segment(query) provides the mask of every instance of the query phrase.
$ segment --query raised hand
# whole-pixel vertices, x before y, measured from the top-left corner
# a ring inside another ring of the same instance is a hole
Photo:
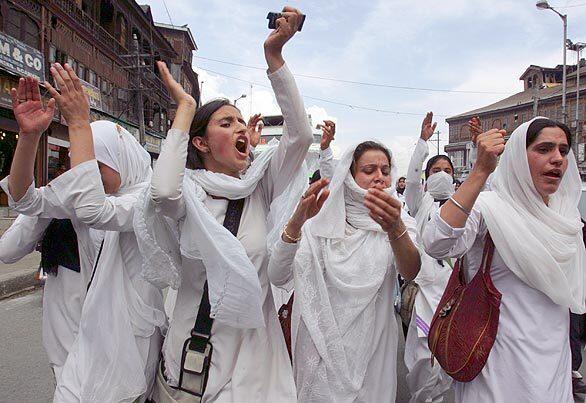
[[[257,146],[260,141],[262,129],[263,129],[264,125],[262,122],[262,114],[258,113],[251,116],[248,121],[247,126],[247,132],[249,133],[250,145],[253,148]]]
[[[22,139],[34,136],[39,137],[49,126],[54,115],[55,107],[55,99],[51,98],[48,102],[46,108],[43,107],[39,89],[38,80],[32,77],[28,77],[19,79],[18,89],[12,88],[11,93],[13,112],[19,127]]]
[[[157,61],[156,64],[162,80],[170,95],[176,104],[185,103],[192,105],[196,105],[194,98],[186,92],[182,86],[174,79],[172,75],[163,61]]]
[[[315,182],[307,189],[292,216],[287,225],[287,234],[295,238],[299,237],[302,227],[307,220],[318,214],[329,195],[330,191],[326,188],[329,183],[329,179],[324,178]],[[283,240],[287,240],[287,236],[284,236]]]
[[[330,147],[330,143],[334,140],[336,128],[336,126],[334,122],[330,120],[324,120],[323,125],[320,125],[322,129],[322,135],[320,145],[321,150],[325,150]]]
[[[284,64],[284,60],[282,58],[282,50],[284,46],[296,33],[300,23],[302,14],[298,9],[289,6],[285,6],[282,11],[282,16],[276,20],[276,29],[271,32],[265,41],[264,45],[265,55],[269,67],[269,71],[274,72]]]
[[[506,130],[492,129],[484,133],[478,134],[476,143],[478,149],[476,162],[474,166],[473,171],[479,172],[487,176],[495,170],[498,162],[498,158],[505,148],[505,141],[504,137],[506,134]]]
[[[428,112],[422,123],[421,133],[420,138],[424,140],[424,141],[428,141],[432,136],[435,131],[437,124],[437,122],[433,122],[433,112]]]
[[[382,190],[375,188],[370,188],[365,197],[364,205],[368,208],[370,217],[381,226],[382,229],[388,234],[390,239],[395,239],[401,235],[401,233],[404,229],[404,225],[401,219],[401,211],[402,203]]]
[[[71,67],[66,63],[63,67],[60,63],[55,63],[50,70],[60,91],[60,93],[49,83],[45,81],[45,85],[52,96],[56,101],[60,111],[69,126],[73,126],[79,124],[87,125],[89,122],[90,109],[89,102],[79,79]]]
[[[474,117],[470,119],[468,123],[471,136],[471,140],[475,145],[478,135],[482,133],[482,129],[481,122],[479,117]]]

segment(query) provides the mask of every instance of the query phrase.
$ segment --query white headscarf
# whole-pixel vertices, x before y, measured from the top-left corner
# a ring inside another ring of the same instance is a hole
[[[294,347],[295,361],[305,366],[309,372],[303,379],[311,380],[312,384],[298,385],[298,399],[305,402],[316,396],[327,396],[328,400],[339,402],[354,400],[362,387],[368,364],[371,359],[372,344],[376,339],[374,322],[377,296],[386,275],[395,275],[393,254],[387,235],[377,223],[369,217],[368,210],[363,203],[366,190],[359,187],[350,173],[350,169],[356,145],[345,153],[336,168],[330,186],[330,195],[320,213],[303,227],[303,235],[294,263],[296,303],[299,307],[300,323],[294,323],[292,328],[300,330],[293,339],[297,343]],[[401,216],[411,236],[415,240],[415,222],[403,211]],[[391,159],[391,185],[396,178],[395,162]],[[395,188],[391,186],[386,191],[396,198]],[[348,232],[348,224],[357,230]]]
[[[172,235],[165,238],[165,234],[171,234],[168,223],[155,212],[148,212],[152,207],[148,190],[144,193],[141,203],[144,207],[139,214],[135,215],[135,226],[140,247],[145,256],[143,275],[150,281],[162,287],[169,285],[174,288],[179,288],[181,280],[180,271],[181,257],[203,261],[206,271],[211,311],[210,317],[236,328],[256,328],[264,326],[264,317],[262,312],[261,289],[257,271],[239,240],[211,215],[203,203],[208,194],[233,200],[249,197],[253,193],[266,172],[277,147],[270,147],[255,159],[242,177],[237,178],[203,169],[194,170],[186,169],[183,185],[183,195],[185,199],[186,213],[181,232],[176,234],[175,245],[179,239],[180,251],[174,251]],[[271,235],[277,228],[281,230],[286,217],[293,209],[288,198],[278,197],[271,203],[268,222],[269,239],[277,238]],[[305,170],[300,169],[296,176],[301,176],[304,180],[295,179],[283,193],[292,198],[294,203],[300,198],[307,180]]]
[[[506,145],[505,149],[491,183],[491,191],[481,192],[476,204],[486,223],[497,250],[510,270],[528,285],[541,291],[557,304],[569,308],[576,313],[586,313],[584,286],[586,280],[585,253],[581,230],[582,226],[578,206],[581,190],[581,182],[573,151],[568,154],[568,167],[556,193],[550,196],[548,205],[546,205],[534,186],[528,164],[526,146],[527,129],[534,120],[547,118],[538,117],[519,126],[512,134]]]
[[[136,337],[149,339],[160,328],[166,327],[166,318],[162,304],[162,297],[155,288],[146,285],[136,290],[130,277],[131,273],[140,273],[140,267],[128,268],[123,257],[125,253],[121,248],[119,231],[104,231],[104,239],[101,253],[92,283],[83,304],[78,335],[65,363],[56,394],[56,400],[62,399],[61,395],[65,390],[65,395],[74,394],[81,402],[113,402],[132,401],[147,391],[145,374],[147,361],[138,347]],[[128,198],[132,204],[132,196],[148,186],[151,177],[150,156],[130,133],[115,123],[107,121],[98,121],[91,124],[96,158],[118,172],[121,177],[121,187],[115,195],[109,195],[108,199],[120,197]]]
[[[149,154],[128,131],[113,122],[102,120],[91,123],[93,136],[95,156],[98,161],[108,166],[120,174],[121,178],[121,186],[118,193],[125,193],[127,189],[139,184],[144,184],[149,181],[152,174],[151,163],[151,159]]]

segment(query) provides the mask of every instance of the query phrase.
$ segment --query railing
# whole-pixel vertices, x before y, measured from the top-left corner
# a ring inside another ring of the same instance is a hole
[[[101,43],[103,47],[116,53],[117,54],[121,54],[121,44],[111,34],[102,27],[93,19],[79,8],[77,4],[71,0],[48,0],[48,3],[57,7],[75,21],[79,26],[85,30]]]

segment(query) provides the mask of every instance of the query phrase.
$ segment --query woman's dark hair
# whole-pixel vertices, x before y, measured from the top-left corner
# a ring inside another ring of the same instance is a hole
[[[430,175],[430,172],[432,168],[435,163],[441,160],[443,160],[447,161],[450,165],[452,169],[452,172],[454,172],[454,167],[450,158],[446,155],[436,155],[429,159],[426,166],[425,171],[425,179],[427,180]]]
[[[568,145],[571,149],[572,141],[572,136],[570,130],[567,125],[553,120],[544,118],[540,118],[533,121],[529,126],[527,131],[526,140],[526,148],[530,146],[537,138],[541,132],[545,128],[559,128],[563,130],[565,134],[567,139]]]
[[[193,144],[194,137],[204,137],[206,133],[206,130],[212,115],[223,106],[231,106],[237,109],[228,99],[219,98],[208,102],[200,107],[196,112],[190,128],[186,167],[190,169],[203,169],[204,167],[203,158],[197,149]]]
[[[376,142],[372,141],[366,141],[359,144],[356,148],[353,155],[353,160],[351,166],[351,172],[354,173],[355,171],[355,164],[361,157],[365,152],[371,150],[375,150],[382,151],[386,156],[388,160],[389,166],[391,165],[391,157],[389,152],[387,148],[380,144]]]

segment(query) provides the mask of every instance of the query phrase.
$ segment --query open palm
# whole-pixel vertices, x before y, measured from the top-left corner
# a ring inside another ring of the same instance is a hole
[[[428,141],[433,135],[437,125],[438,124],[433,122],[433,112],[428,112],[422,123],[421,135],[420,136],[424,141]]]
[[[18,89],[12,89],[11,94],[14,114],[22,134],[38,135],[44,132],[50,124],[54,115],[55,105],[55,100],[51,99],[48,103],[45,109],[41,99],[37,80],[28,76],[26,79],[20,78]]]

